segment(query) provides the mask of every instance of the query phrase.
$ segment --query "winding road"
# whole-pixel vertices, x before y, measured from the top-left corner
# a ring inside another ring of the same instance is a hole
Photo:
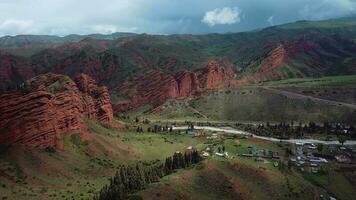
[[[342,102],[331,100],[324,99],[307,95],[305,95],[298,93],[288,91],[274,88],[270,87],[262,87],[265,89],[275,93],[283,94],[283,95],[292,97],[300,99],[307,99],[311,100],[315,102],[320,102],[325,103],[330,105],[341,106],[345,106],[354,109],[356,109],[356,105],[354,104],[353,104]]]
[[[234,129],[230,127],[224,127],[220,128],[207,126],[194,126],[194,129],[201,130],[207,130],[212,131],[230,133],[228,134],[244,135],[259,139],[265,140],[273,142],[281,142],[294,143],[292,144],[299,143],[303,143],[301,144],[308,143],[316,143],[328,145],[340,145],[340,142],[336,140],[332,141],[327,141],[312,139],[295,139],[281,140],[276,138],[270,137],[266,137],[260,136],[243,131]],[[188,129],[188,126],[172,126],[173,130],[184,130]],[[349,140],[344,143],[344,145],[356,145],[356,141],[354,140]]]

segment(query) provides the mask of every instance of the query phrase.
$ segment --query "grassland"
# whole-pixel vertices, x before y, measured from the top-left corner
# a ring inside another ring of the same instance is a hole
[[[343,122],[356,123],[353,119],[355,119],[355,110],[343,105],[336,104],[331,104],[327,102],[316,101],[308,98],[298,98],[268,90],[262,87],[246,87],[242,88],[217,91],[189,100],[183,100],[183,102],[175,100],[169,105],[165,106],[165,110],[158,114],[145,115],[148,117],[155,119],[189,120],[193,119],[205,121],[209,120],[236,121],[261,122],[299,121],[306,122],[313,121],[322,123],[325,121],[339,121]],[[188,101],[189,106],[186,105],[184,101]]]
[[[332,76],[316,78],[302,78],[286,79],[278,81],[271,81],[262,83],[259,85],[265,86],[286,87],[286,86],[307,87],[355,87],[356,83],[356,75],[347,75],[343,76]]]
[[[335,164],[331,164],[327,172],[313,174],[309,172],[301,172],[297,167],[291,167],[290,170],[283,170],[274,166],[273,161],[269,160],[262,162],[258,162],[253,159],[236,156],[228,158],[223,158],[213,155],[204,160],[202,164],[187,170],[181,170],[174,174],[164,178],[160,183],[150,185],[147,189],[136,194],[144,199],[316,199],[320,194],[333,196],[339,199],[351,199],[355,195],[356,189],[348,178],[347,174],[335,170]],[[280,156],[284,156],[285,148],[289,148],[287,144],[278,144],[254,139],[232,138],[224,138],[211,141],[205,141],[201,147],[205,147],[209,146],[216,150],[217,146],[224,145],[229,155],[235,155],[245,153],[249,153],[248,147],[253,146],[262,149],[267,149],[274,152],[278,152]]]
[[[0,157],[0,199],[91,199],[94,193],[99,191],[104,185],[108,183],[108,178],[115,173],[117,166],[131,163],[158,160],[162,160],[167,157],[172,155],[176,150],[183,151],[189,145],[196,145],[199,141],[179,134],[170,134],[164,135],[148,133],[143,134],[139,134],[129,129],[119,130],[104,127],[88,121],[89,134],[74,134],[70,137],[64,137],[64,149],[45,150],[26,147],[2,147]]]
[[[356,76],[352,75],[348,76],[340,76],[317,78],[302,78],[265,82],[254,85],[248,85],[237,88],[213,91],[194,98],[183,100],[169,100],[162,105],[162,111],[157,114],[149,113],[147,109],[142,113],[137,112],[133,115],[143,115],[155,120],[161,119],[176,120],[224,121],[268,122],[295,121],[307,122],[312,121],[322,123],[327,121],[340,122],[351,124],[356,124],[356,86]]]
[[[151,185],[148,189],[137,193],[145,199],[268,199],[312,199],[320,190],[302,178],[298,173],[291,171],[288,173],[283,173],[270,162],[257,162],[252,159],[239,157],[235,157],[230,159],[222,158],[214,155],[208,158],[200,165],[188,170],[181,171],[165,178],[159,183]],[[267,148],[279,151],[282,155],[283,147],[257,140],[239,139],[239,145],[236,145],[235,139],[230,138],[203,143],[212,147],[215,144],[226,146],[226,151],[233,155],[237,153],[248,153],[248,146],[257,146],[261,148]]]
[[[249,147],[253,146],[259,149],[267,149],[283,156],[288,144],[277,144],[260,140],[226,136],[211,140],[201,137],[191,137],[183,132],[137,133],[133,131],[135,125],[145,126],[141,123],[130,123],[120,130],[106,127],[87,121],[89,133],[75,133],[70,136],[64,137],[64,149],[37,149],[17,147],[2,147],[0,159],[0,199],[91,199],[94,193],[99,191],[101,187],[108,183],[108,178],[112,176],[119,165],[162,160],[176,151],[185,151],[188,146],[192,146],[200,150],[210,147],[216,151],[219,146],[224,146],[231,158],[223,158],[213,155],[207,158],[200,164],[185,170],[179,170],[175,173],[163,178],[160,182],[148,186],[148,188],[135,194],[134,198],[153,199],[281,199],[313,199],[316,195],[330,193],[341,199],[346,199],[356,193],[346,175],[334,170],[326,175],[305,175],[292,168],[290,171],[282,171],[273,165],[274,161],[257,162],[253,159],[236,156],[245,153],[249,153]],[[338,184],[342,184],[344,188],[340,188]]]

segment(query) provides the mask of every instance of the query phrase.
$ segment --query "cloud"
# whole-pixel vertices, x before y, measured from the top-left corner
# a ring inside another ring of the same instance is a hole
[[[117,27],[113,25],[94,25],[92,28],[94,32],[98,33],[109,34],[116,32],[117,32]]]
[[[269,18],[268,16],[267,22],[272,26],[274,26],[274,16],[270,16]]]
[[[138,28],[136,27],[119,27],[115,25],[105,24],[101,24],[97,25],[94,25],[90,27],[91,32],[105,34],[111,34],[117,32],[137,32],[138,30]]]
[[[0,0],[0,37],[4,35],[31,34],[44,34],[61,35],[76,34],[109,33],[117,31],[157,34],[175,34],[179,33],[196,34],[236,32],[247,31],[265,27],[273,23],[273,25],[292,22],[299,20],[319,20],[356,14],[356,0],[192,0],[93,0]]]
[[[31,20],[26,20],[10,19],[6,19],[8,20],[4,20],[1,24],[0,22],[0,32],[4,32],[4,33],[12,31],[22,33],[30,33],[34,32],[34,22]]]
[[[356,2],[355,0],[319,0],[318,3],[309,3],[305,5],[304,6],[299,12],[300,16],[305,19],[318,20],[326,19],[330,18],[341,17],[346,15],[350,15],[355,14]]]
[[[239,23],[241,20],[240,16],[241,12],[240,9],[237,7],[229,8],[231,7],[226,7],[222,8],[217,8],[213,10],[209,11],[206,12],[202,20],[203,23],[205,23],[211,27],[215,26],[216,25],[221,25]]]

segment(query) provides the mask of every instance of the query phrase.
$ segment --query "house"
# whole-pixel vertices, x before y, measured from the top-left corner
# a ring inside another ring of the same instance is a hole
[[[252,154],[242,154],[239,156],[244,157],[254,157],[254,155]]]
[[[315,145],[316,144],[311,143],[307,144],[308,149],[313,150],[317,149],[317,146]]]
[[[328,162],[325,158],[319,157],[306,157],[308,158],[310,162],[319,163],[328,163]]]
[[[296,165],[299,166],[303,166],[305,163],[306,162],[300,160],[296,162]]]
[[[295,148],[296,151],[295,152],[296,156],[301,157],[303,154],[303,143],[296,143]]]
[[[207,137],[207,139],[217,139],[218,138],[218,134],[214,133],[212,135]]]
[[[223,157],[225,157],[225,154],[223,153],[216,152],[215,154],[218,156]]]
[[[248,149],[249,149],[251,153],[256,153],[258,150],[258,148],[253,146],[254,147],[249,146]]]
[[[210,155],[208,152],[204,151],[202,153],[203,158],[204,157],[209,157]]]
[[[256,156],[255,161],[260,161],[260,162],[265,160],[265,159],[261,157],[257,157]]]
[[[336,161],[340,163],[351,163],[351,158],[348,156],[344,154],[339,155],[335,156]]]
[[[313,167],[319,167],[319,164],[317,163],[310,163],[310,166]]]

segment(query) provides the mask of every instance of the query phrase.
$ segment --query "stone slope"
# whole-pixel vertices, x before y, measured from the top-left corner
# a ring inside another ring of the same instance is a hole
[[[27,81],[18,90],[0,95],[0,144],[19,144],[37,147],[55,146],[61,148],[62,146],[63,134],[70,134],[73,132],[80,132],[85,130],[86,126],[84,122],[85,118],[90,119],[102,124],[111,125],[113,122],[113,114],[108,91],[106,87],[98,87],[95,81],[87,75],[83,74],[78,75],[75,82],[63,75],[50,74],[46,74]]]

